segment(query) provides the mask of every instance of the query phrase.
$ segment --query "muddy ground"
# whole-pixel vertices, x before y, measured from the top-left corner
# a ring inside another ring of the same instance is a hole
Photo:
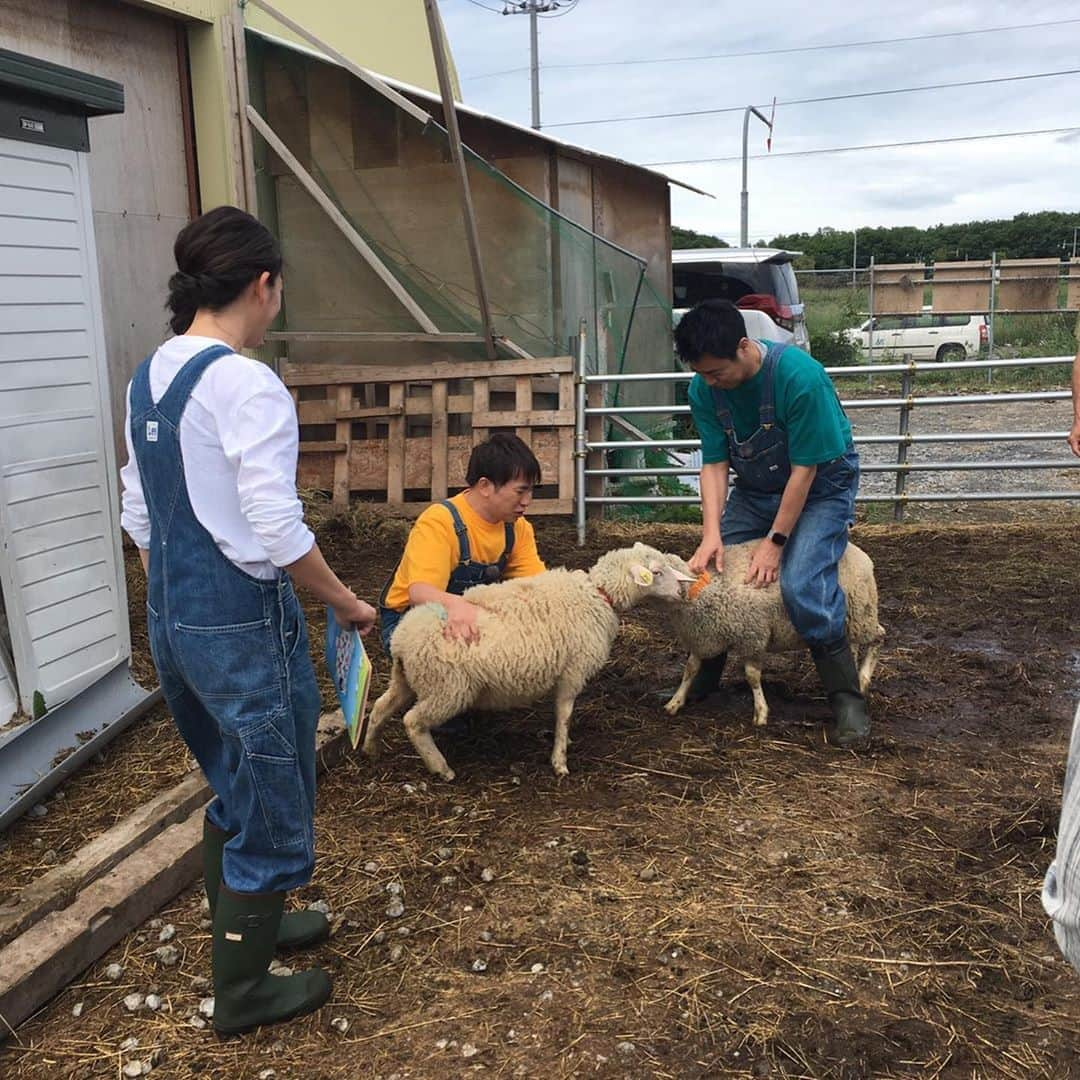
[[[652,692],[672,681],[681,660],[650,616],[627,618],[610,663],[578,702],[568,780],[556,782],[548,761],[552,725],[546,708],[489,717],[466,736],[440,741],[459,778],[450,785],[428,778],[398,724],[390,728],[388,752],[378,766],[352,755],[321,782],[317,874],[298,900],[326,899],[337,926],[331,942],[311,955],[336,975],[333,1002],[318,1015],[241,1039],[222,1040],[190,1025],[210,966],[200,888],[190,889],[159,915],[177,929],[178,965],[156,964],[157,927],[130,935],[0,1048],[2,1077],[117,1077],[129,1061],[156,1059],[153,1077],[283,1078],[500,1076],[529,1077],[1080,1077],[1080,979],[1059,957],[1039,903],[1040,880],[1052,853],[1069,720],[1080,686],[1080,528],[1064,525],[861,527],[855,535],[876,562],[888,640],[871,695],[876,737],[867,753],[824,749],[819,727],[827,711],[808,660],[777,662],[765,685],[773,713],[766,731],[752,730],[750,691],[732,671],[724,695],[669,720]],[[42,871],[45,849],[64,856],[184,772],[186,756],[165,715],[139,723],[69,783],[46,817],[18,823],[0,855],[0,888],[8,894]],[[401,526],[362,521],[359,538],[342,525],[321,531],[329,559],[360,592],[373,595],[396,555]],[[541,548],[551,564],[582,565],[633,533],[610,525],[579,552],[566,525],[539,524]],[[694,529],[638,525],[651,543],[689,553]],[[123,997],[155,987],[162,1010],[126,1012]],[[137,574],[130,595],[137,649],[145,646]],[[405,915],[388,918],[389,885],[400,885]],[[322,615],[311,607],[313,649],[320,650]],[[114,961],[125,967],[118,983],[103,974]]]

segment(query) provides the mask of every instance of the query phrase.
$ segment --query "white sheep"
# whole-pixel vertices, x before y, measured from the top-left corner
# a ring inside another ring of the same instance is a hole
[[[795,651],[807,648],[792,624],[783,603],[778,581],[759,589],[745,583],[745,575],[758,540],[724,547],[722,573],[711,572],[711,581],[692,586],[685,601],[665,604],[666,620],[678,642],[689,652],[681,684],[664,708],[673,716],[685,706],[687,693],[703,659],[717,656],[729,650],[741,656],[754,700],[753,725],[765,725],[769,712],[761,684],[761,664],[765,654]],[[866,647],[858,672],[860,689],[864,695],[871,681],[885,632],[878,620],[878,595],[872,560],[864,551],[849,542],[839,564],[839,582],[847,598],[847,635],[857,663],[859,647]],[[678,556],[667,555],[670,565],[685,573],[690,567]]]
[[[658,550],[637,543],[633,548],[610,551],[588,571],[549,570],[535,576],[471,588],[463,596],[479,608],[479,640],[471,645],[445,636],[446,612],[440,604],[424,604],[409,611],[395,629],[391,643],[393,658],[390,685],[372,709],[364,750],[374,758],[379,750],[379,729],[390,716],[408,707],[403,719],[405,730],[428,770],[448,781],[455,776],[432,739],[431,730],[469,708],[500,709],[524,706],[554,692],[556,728],[551,760],[556,775],[565,776],[569,721],[576,698],[588,680],[606,663],[619,626],[618,614],[650,597],[676,599],[693,576],[672,567]]]

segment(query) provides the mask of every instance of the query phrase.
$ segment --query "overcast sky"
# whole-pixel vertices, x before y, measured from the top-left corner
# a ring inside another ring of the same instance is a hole
[[[774,0],[761,6],[707,0],[577,0],[567,0],[557,18],[540,18],[541,120],[552,136],[642,163],[740,155],[742,113],[573,127],[556,126],[562,122],[715,108],[964,81],[1080,68],[1080,7],[1065,0],[970,0],[942,5],[842,4],[834,0]],[[1052,135],[820,156],[750,160],[750,243],[789,231],[909,224],[922,226],[1050,209],[1080,212],[1080,133]],[[1051,128],[1080,127],[1080,74],[1038,80],[777,108],[773,152]],[[441,7],[467,103],[512,121],[529,124],[529,18],[500,15],[502,0],[442,0]],[[664,165],[657,168],[715,194],[710,200],[673,187],[673,223],[738,242],[740,167],[737,161],[723,164]],[[1056,26],[977,35],[776,55],[600,67],[618,61],[794,48],[1054,21]],[[765,153],[765,128],[752,120],[750,153]]]

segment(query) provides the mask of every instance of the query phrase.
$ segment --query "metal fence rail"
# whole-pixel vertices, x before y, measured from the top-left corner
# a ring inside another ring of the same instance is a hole
[[[1062,401],[1070,398],[1070,390],[916,396],[913,388],[919,372],[1003,368],[1035,368],[1071,364],[1073,356],[988,360],[892,363],[825,369],[834,379],[877,374],[901,374],[900,396],[842,400],[845,409],[894,408],[898,410],[898,433],[854,436],[855,445],[897,445],[896,462],[863,464],[863,473],[894,473],[897,481],[892,494],[861,494],[858,503],[892,503],[894,520],[903,520],[905,506],[912,503],[976,502],[1046,500],[1080,500],[1080,490],[980,491],[908,494],[906,478],[915,473],[1043,470],[1080,468],[1080,459],[1069,457],[1060,459],[909,462],[906,455],[912,445],[1050,441],[1064,443],[1067,431],[911,432],[911,413],[919,407]],[[634,373],[617,375],[589,375],[586,369],[584,335],[578,351],[575,438],[576,477],[575,508],[579,542],[583,544],[587,507],[607,505],[695,505],[701,501],[697,495],[613,495],[604,490],[589,492],[589,485],[604,486],[608,481],[632,478],[694,476],[700,471],[682,462],[659,466],[608,466],[606,452],[646,448],[671,453],[700,450],[700,439],[679,438],[653,439],[624,422],[619,423],[636,436],[629,439],[589,438],[590,427],[632,415],[687,415],[689,405],[617,405],[589,404],[591,388],[623,383],[687,384],[693,373],[682,371]]]

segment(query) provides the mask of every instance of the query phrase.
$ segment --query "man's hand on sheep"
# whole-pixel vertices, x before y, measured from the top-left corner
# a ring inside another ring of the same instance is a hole
[[[754,551],[744,579],[745,583],[757,588],[764,587],[778,580],[781,557],[781,549],[767,538],[758,543]]]
[[[444,634],[447,638],[459,640],[469,644],[478,641],[480,637],[478,622],[479,609],[476,605],[459,598],[456,602],[450,602],[446,603],[447,613],[447,621]]]
[[[690,571],[695,574],[700,575],[710,568],[710,564],[714,562],[717,571],[721,572],[723,568],[723,542],[718,534],[714,537],[705,536],[688,564]]]

